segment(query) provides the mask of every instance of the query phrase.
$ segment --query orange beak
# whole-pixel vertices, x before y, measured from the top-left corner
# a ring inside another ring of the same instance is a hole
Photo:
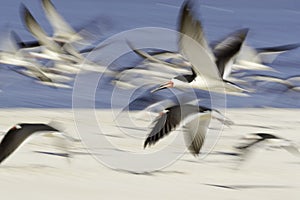
[[[152,90],[151,93],[158,92],[156,91],[162,90],[168,88],[172,88],[174,84],[172,81],[170,81],[166,83],[161,85],[157,88]]]

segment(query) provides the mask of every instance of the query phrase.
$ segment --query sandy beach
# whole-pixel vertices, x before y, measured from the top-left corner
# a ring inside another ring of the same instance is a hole
[[[72,151],[76,152],[72,158],[68,158],[37,153],[34,151],[54,151],[55,149],[51,144],[51,138],[37,136],[24,145],[0,165],[0,177],[1,197],[7,199],[95,199],[103,198],[118,199],[182,199],[186,197],[193,199],[205,198],[212,199],[279,199],[285,198],[294,199],[299,199],[300,176],[299,171],[300,159],[284,150],[260,148],[256,149],[246,162],[240,163],[238,157],[227,155],[235,151],[233,147],[239,143],[241,137],[247,133],[260,132],[273,133],[299,144],[300,140],[298,132],[300,125],[298,117],[299,110],[295,109],[228,109],[225,115],[237,124],[224,128],[218,141],[212,152],[203,159],[198,159],[188,154],[183,156],[172,164],[161,170],[151,173],[136,174],[132,172],[113,170],[105,166],[94,157],[89,154],[81,143],[73,144]],[[47,123],[54,119],[62,123],[67,133],[75,137],[79,137],[76,131],[73,113],[71,109],[2,109],[1,113],[3,117],[0,129],[2,132],[6,131],[17,122],[42,122]],[[105,136],[113,142],[142,151],[142,140],[125,135],[120,131],[110,131],[117,136],[121,137]],[[105,131],[113,129],[111,110],[97,110],[96,115],[105,119]],[[166,137],[161,144],[150,148],[154,150],[163,146],[173,137]],[[100,146],[99,152],[104,151]],[[86,133],[94,131],[90,129]],[[146,135],[146,131],[141,131]]]

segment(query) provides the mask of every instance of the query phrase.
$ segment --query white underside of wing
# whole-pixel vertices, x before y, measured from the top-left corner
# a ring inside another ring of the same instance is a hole
[[[234,64],[232,66],[232,70],[236,71],[237,70],[249,70],[266,71],[270,71],[277,72],[276,70],[270,67],[269,66],[254,62],[243,60],[239,60]]]
[[[286,51],[283,51],[279,52],[265,52],[257,54],[258,59],[263,63],[265,63],[269,64],[273,63],[276,58],[281,54],[285,52]]]
[[[214,79],[218,81],[222,81],[220,76],[216,65],[213,58],[211,56],[203,47],[191,38],[187,36],[183,36],[181,40],[181,50],[183,54],[187,59],[193,66],[197,74],[203,77],[206,77],[210,79]]]
[[[45,46],[50,49],[54,51],[56,51],[61,52],[60,48],[56,43],[56,42],[52,40],[53,39],[49,37],[41,27],[35,20],[31,15],[32,14],[29,13],[26,19],[26,26],[27,26],[29,30],[38,41]],[[29,15],[30,14],[30,17]]]
[[[225,83],[221,80],[215,79],[213,79],[209,77],[198,77],[200,76],[196,77],[195,81],[191,82],[190,87],[205,90],[212,92],[225,93],[227,92],[232,93],[237,93],[237,94],[241,93],[245,91],[244,89],[234,85]]]
[[[36,132],[28,138],[26,139],[26,143],[30,143],[31,145],[38,146],[39,151],[43,152],[43,150],[51,150],[51,152],[56,153],[64,153],[69,154],[71,153],[71,149],[73,146],[73,142],[74,142],[71,137],[70,139],[69,136],[64,134],[65,133],[57,132],[40,131]],[[22,145],[25,144],[23,141]]]
[[[298,76],[288,78],[289,81],[298,82],[300,81],[300,75]]]
[[[68,89],[71,88],[69,89],[73,88],[69,85],[61,83],[50,82],[36,81],[38,83],[42,85],[44,85],[57,88],[63,88]]]
[[[240,63],[240,61],[245,61],[259,64],[264,63],[270,64],[271,63],[281,54],[285,52],[285,51],[267,52],[263,52],[259,53],[254,49],[247,45],[243,45],[241,50],[238,55],[237,59],[237,63]]]
[[[1,39],[0,44],[0,51],[9,52],[16,52],[18,49],[16,42],[10,35],[8,31],[4,31],[1,33],[0,34]]]
[[[72,66],[67,63],[61,62],[62,63],[58,62],[55,62],[53,67],[49,68],[50,72],[52,70],[58,73],[68,74],[70,75],[78,73],[81,70],[78,68],[76,68]]]
[[[79,35],[76,35],[76,31],[69,25],[57,11],[49,0],[44,0],[42,5],[46,14],[46,16],[54,30],[54,38],[63,38],[67,40],[67,41],[64,42],[69,42],[76,41],[82,39]]]
[[[285,144],[287,145],[282,145],[281,148],[285,149],[287,151],[292,154],[296,156],[300,156],[300,152],[299,147],[296,146],[292,144]]]
[[[238,61],[243,60],[256,63],[261,63],[261,61],[259,57],[257,55],[257,51],[251,47],[247,45],[244,42],[244,44],[239,52],[239,54],[237,56],[237,62],[240,62]]]
[[[230,75],[232,70],[233,60],[234,59],[230,59],[230,61],[226,64],[223,75],[223,79],[227,79]]]
[[[200,150],[204,143],[205,138],[208,128],[211,118],[211,114],[209,113],[202,113],[200,114],[194,115],[192,119],[184,125],[183,134],[184,132],[184,138],[186,145],[191,153],[195,155],[196,154],[198,154]]]

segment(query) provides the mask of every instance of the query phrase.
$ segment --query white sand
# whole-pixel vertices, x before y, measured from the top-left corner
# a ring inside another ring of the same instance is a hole
[[[271,109],[227,109],[227,116],[237,124],[243,124],[263,126],[271,128],[240,126],[234,126],[224,129],[223,133],[212,154],[203,159],[198,160],[187,154],[172,165],[158,172],[138,175],[130,173],[115,171],[104,166],[91,156],[87,154],[75,154],[73,159],[35,153],[32,151],[43,150],[51,151],[56,149],[51,146],[51,138],[36,137],[26,144],[0,165],[0,177],[1,199],[56,199],[129,199],[223,199],[270,199],[274,200],[291,199],[300,199],[300,159],[282,150],[257,149],[249,160],[241,165],[238,170],[235,169],[238,164],[237,157],[216,154],[217,151],[228,152],[234,152],[233,147],[245,133],[264,131],[292,140],[296,143],[300,143],[299,127],[300,128],[299,110]],[[74,126],[72,111],[60,109],[1,109],[0,131],[6,131],[17,122],[48,122],[54,119],[64,124],[66,131],[75,137],[77,136]],[[142,151],[143,141],[123,135],[123,138],[107,137],[112,141],[126,149]],[[107,110],[98,110],[97,115],[105,122],[104,129],[112,135],[122,134],[111,123],[111,112]],[[172,140],[171,136],[164,139],[157,145],[146,151],[151,152]],[[75,144],[73,150],[79,152],[85,152],[80,144]],[[212,185],[228,186],[230,188],[217,187]],[[89,126],[89,121],[85,121],[86,125]]]

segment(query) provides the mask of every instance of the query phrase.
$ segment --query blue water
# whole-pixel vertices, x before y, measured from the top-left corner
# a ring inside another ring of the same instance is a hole
[[[217,40],[235,29],[246,27],[251,28],[246,42],[255,47],[272,46],[300,42],[300,1],[292,0],[264,0],[260,1],[238,0],[204,0],[199,2],[200,8],[199,13],[201,17],[208,40],[212,41]],[[120,0],[100,1],[88,0],[84,1],[74,0],[64,1],[52,0],[58,10],[73,27],[80,27],[93,18],[97,18],[96,26],[101,33],[101,38],[105,39],[122,31],[140,27],[159,27],[176,29],[178,12],[182,1],[176,0]],[[8,69],[4,64],[0,69],[0,108],[24,107],[33,108],[72,108],[72,89],[57,89],[37,84],[31,79],[18,74]],[[275,84],[267,84],[259,87],[255,93],[247,97],[227,96],[227,107],[269,107],[300,108],[300,92],[289,91],[281,85]],[[17,32],[25,41],[34,39],[24,27],[19,14],[19,6],[21,1],[15,0],[6,0],[1,2],[0,13],[0,25],[1,29],[9,28]],[[281,55],[271,66],[280,72],[281,77],[300,74],[300,48]],[[104,80],[100,83],[96,93],[96,108],[111,108],[111,92],[115,86]],[[22,1],[30,10],[38,21],[48,33],[52,34],[51,28],[45,17],[39,0]],[[158,94],[152,97],[153,101],[164,98],[168,95]],[[125,99],[119,98],[120,106],[124,104]],[[127,62],[134,62],[126,59],[122,63],[125,67]],[[86,81],[87,85],[90,79],[88,74]],[[127,90],[119,92],[126,94]]]

